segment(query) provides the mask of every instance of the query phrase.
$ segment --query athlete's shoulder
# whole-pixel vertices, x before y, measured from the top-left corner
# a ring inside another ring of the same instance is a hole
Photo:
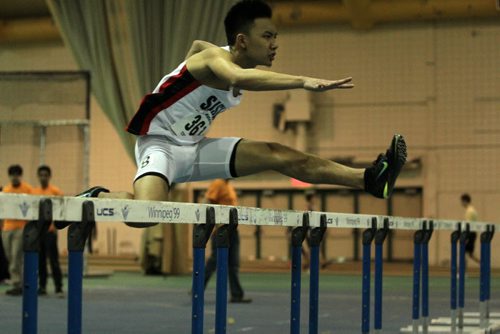
[[[212,61],[215,59],[223,59],[227,61],[231,61],[231,55],[228,49],[224,47],[223,48],[217,47],[211,47],[213,48],[208,48],[192,56],[188,59],[187,58],[187,63],[202,63]]]

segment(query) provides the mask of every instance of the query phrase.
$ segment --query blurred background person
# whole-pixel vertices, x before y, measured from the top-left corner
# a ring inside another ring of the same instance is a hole
[[[478,214],[472,203],[471,197],[468,193],[464,193],[461,197],[461,205],[465,208],[465,212],[464,219],[469,222],[474,222],[478,220]],[[471,231],[468,239],[466,243],[466,253],[475,263],[480,263],[479,258],[474,255],[475,244],[477,237],[477,233],[472,231]]]
[[[47,232],[40,241],[39,264],[39,282],[38,295],[47,295],[46,284],[47,286],[47,256],[49,259],[52,277],[55,287],[55,292],[57,296],[62,297],[64,296],[63,289],[62,274],[59,262],[59,254],[57,242],[57,231],[53,223],[51,223]],[[58,187],[51,184],[50,182],[52,175],[50,167],[46,165],[43,165],[39,167],[38,166],[37,175],[40,186],[33,189],[33,194],[38,195],[60,196],[64,195]]]
[[[238,228],[230,236],[230,243],[228,259],[228,275],[231,295],[230,302],[233,303],[248,303],[252,302],[252,299],[244,297],[244,292],[239,279],[240,255],[240,242]],[[228,205],[234,206],[237,205],[237,195],[234,188],[228,179],[217,179],[211,183],[205,195],[207,202],[211,204]],[[212,251],[205,267],[205,288],[216,269],[216,256],[217,252],[215,236],[216,232],[212,233],[211,241]]]
[[[1,219],[0,222],[0,285],[3,284],[7,284],[7,281],[10,277],[8,270],[8,263],[3,246],[2,237],[1,239],[2,231],[2,225],[3,221]],[[3,187],[0,186],[0,192],[2,191]]]
[[[13,220],[7,219],[3,221],[2,234],[2,240],[5,252],[9,265],[9,271],[11,279],[12,288],[6,291],[7,295],[17,296],[22,295],[22,280],[23,258],[23,229],[27,222],[23,220]],[[11,165],[8,169],[8,175],[10,183],[3,188],[3,192],[8,193],[19,193],[32,194],[32,187],[22,180],[23,170],[20,165]]]

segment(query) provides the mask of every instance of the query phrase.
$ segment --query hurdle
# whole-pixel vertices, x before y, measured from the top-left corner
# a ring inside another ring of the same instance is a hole
[[[389,229],[415,230],[418,248],[414,255],[421,260],[422,246],[431,237],[430,229],[457,231],[464,223],[446,220],[435,220],[431,223],[424,218],[391,217],[374,215],[349,214],[308,211],[280,210],[201,204],[82,198],[68,197],[48,197],[17,194],[0,194],[0,219],[16,219],[34,221],[41,220],[36,226],[44,226],[51,220],[72,222],[68,235],[68,247],[71,253],[68,298],[68,333],[82,333],[82,283],[81,258],[84,245],[99,212],[113,213],[97,218],[102,223],[119,221],[130,222],[195,224],[193,231],[193,254],[192,333],[203,333],[203,291],[204,249],[209,236],[215,224],[223,225],[217,230],[217,269],[216,334],[226,333],[227,283],[227,259],[228,235],[240,225],[290,226],[296,229],[293,253],[298,253],[292,264],[292,300],[300,290],[300,273],[293,270],[300,267],[300,248],[304,239],[305,230],[312,229],[314,243],[310,254],[316,258],[326,228],[353,228],[368,231],[364,245],[369,246],[375,239],[377,263],[381,263],[376,272],[376,280],[375,295],[376,331],[381,332],[382,288],[381,247]],[[484,268],[483,296],[485,301],[489,299],[489,280],[486,276],[491,275],[491,270],[487,263],[491,262],[490,247],[494,229],[490,223],[478,222],[465,228],[466,231],[488,232],[482,239],[484,243]],[[318,330],[318,293],[319,267],[317,263],[311,267],[310,308],[309,326],[311,334]],[[37,327],[36,304],[33,300],[32,289],[26,295],[26,307],[30,312],[23,324],[23,333],[36,333]],[[300,302],[290,308],[290,333],[300,332]],[[28,281],[32,282],[33,262],[28,260],[24,270]],[[34,240],[40,237],[44,229],[37,229],[37,233],[32,234]],[[370,327],[368,322],[362,322],[362,332]],[[459,293],[459,307],[464,305],[463,296]],[[414,270],[419,272],[422,264],[419,260]],[[51,206],[51,215],[45,213],[49,202]],[[364,304],[369,307],[369,289]],[[369,281],[369,274],[366,280],[362,279],[364,287]],[[499,324],[491,322],[488,328],[493,328]],[[26,234],[34,224],[28,224]],[[465,273],[465,267],[461,266],[460,273]],[[37,252],[34,246],[34,251],[30,248],[26,252]],[[461,281],[459,290],[466,284]],[[362,316],[366,316],[366,311],[363,307]],[[483,306],[483,313],[490,310]],[[462,231],[460,242],[465,238]],[[460,256],[463,253],[461,243]]]

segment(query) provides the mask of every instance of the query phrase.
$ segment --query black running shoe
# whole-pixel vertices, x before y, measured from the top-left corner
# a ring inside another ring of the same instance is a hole
[[[109,193],[109,190],[105,188],[99,186],[95,186],[75,196],[76,197],[93,198],[97,198],[99,194],[99,193],[104,192]],[[73,223],[74,222],[62,221],[54,221],[54,226],[58,229],[63,229]]]
[[[75,196],[78,197],[97,198],[99,194],[99,193],[104,192],[109,193],[109,190],[105,188],[99,186],[95,186]]]
[[[390,145],[385,154],[380,154],[372,167],[366,168],[364,176],[365,186],[365,190],[376,197],[385,199],[389,198],[392,194],[396,180],[400,172],[406,161],[407,153],[404,139],[401,135],[395,134]]]

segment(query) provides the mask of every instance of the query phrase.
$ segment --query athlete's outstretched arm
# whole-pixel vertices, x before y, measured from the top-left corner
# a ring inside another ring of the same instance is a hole
[[[185,57],[185,60],[192,56],[193,55],[202,51],[208,48],[213,47],[217,47],[217,46],[209,42],[208,42],[201,40],[194,40],[188,52]]]
[[[269,71],[265,71],[257,69],[245,69],[221,57],[211,57],[207,62],[208,67],[220,79],[228,83],[228,85],[246,90],[257,91],[275,90],[296,89],[301,88],[313,91],[324,91],[332,89],[345,88],[352,88],[354,85],[350,83],[353,78],[350,77],[339,80],[328,80],[313,78],[302,76],[296,76]]]

